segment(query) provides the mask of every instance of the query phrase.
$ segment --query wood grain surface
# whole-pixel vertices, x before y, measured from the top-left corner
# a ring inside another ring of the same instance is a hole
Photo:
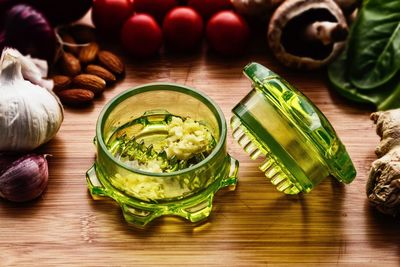
[[[375,212],[366,199],[365,186],[370,165],[375,158],[374,149],[379,140],[375,133],[375,128],[369,119],[370,109],[350,103],[328,89],[324,72],[299,72],[286,69],[277,63],[263,45],[252,45],[243,57],[227,60],[208,53],[204,50],[192,55],[180,56],[167,54],[144,62],[130,60],[117,47],[113,50],[127,60],[126,78],[109,90],[91,106],[81,109],[65,108],[65,121],[55,139],[39,150],[54,155],[49,159],[50,179],[47,191],[38,200],[23,204],[15,204],[0,200],[0,266],[59,266],[63,265],[86,266],[179,266],[269,266],[298,264],[302,266],[323,265],[341,265],[400,266],[399,222]],[[293,196],[287,196],[277,191],[264,177],[257,167],[234,141],[228,136],[228,152],[240,161],[239,182],[236,191],[223,191],[218,193],[215,199],[213,212],[208,220],[200,224],[194,224],[178,218],[164,217],[153,222],[144,230],[137,229],[126,224],[119,208],[111,201],[93,201],[88,192],[85,180],[85,172],[94,163],[95,153],[93,142],[96,120],[103,106],[117,94],[135,86],[151,82],[173,82],[190,86],[208,94],[219,104],[227,118],[231,117],[230,109],[246,95],[250,88],[250,83],[241,73],[244,65],[252,61],[257,61],[281,75],[307,95],[326,115],[345,144],[355,164],[358,174],[354,182],[346,186],[328,178],[309,194]]]

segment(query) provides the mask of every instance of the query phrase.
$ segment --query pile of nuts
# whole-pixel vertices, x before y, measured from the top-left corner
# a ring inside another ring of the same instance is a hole
[[[70,28],[59,31],[60,42],[62,45],[61,54],[58,61],[59,68],[61,75],[53,75],[54,87],[54,91],[60,99],[63,104],[70,105],[81,105],[91,103],[95,97],[100,96],[107,86],[112,84],[123,76],[125,68],[124,64],[120,58],[109,51],[101,50],[90,27],[81,25],[77,25]]]

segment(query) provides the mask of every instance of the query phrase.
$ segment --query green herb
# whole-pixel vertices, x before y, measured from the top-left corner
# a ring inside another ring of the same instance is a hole
[[[352,27],[348,41],[348,46],[346,51],[333,63],[328,67],[328,75],[332,87],[345,97],[353,101],[373,104],[380,110],[400,107],[400,80],[399,75],[400,71],[400,1],[396,0],[370,0],[365,2],[361,9],[356,21]]]

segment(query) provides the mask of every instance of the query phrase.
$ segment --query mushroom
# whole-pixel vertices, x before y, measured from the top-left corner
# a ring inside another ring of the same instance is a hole
[[[288,67],[307,69],[316,69],[329,63],[337,57],[343,49],[348,32],[348,27],[346,19],[338,5],[332,0],[286,0],[275,11],[270,21],[268,31],[268,42],[271,49],[278,60]]]
[[[361,0],[335,0],[335,1],[342,10],[345,15],[350,15],[360,4]]]
[[[272,13],[273,10],[280,4],[285,0],[231,0],[231,1],[237,12],[243,15],[261,17],[265,16]]]

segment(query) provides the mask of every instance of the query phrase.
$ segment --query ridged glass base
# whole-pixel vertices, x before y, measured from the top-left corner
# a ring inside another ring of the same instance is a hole
[[[97,200],[103,197],[108,197],[114,199],[120,206],[123,212],[124,217],[127,222],[141,228],[156,218],[161,216],[170,215],[182,217],[192,222],[198,222],[208,217],[212,210],[212,203],[215,193],[222,188],[227,187],[231,190],[234,190],[237,182],[237,176],[239,164],[237,160],[227,156],[226,160],[221,169],[222,173],[215,181],[206,188],[191,196],[185,198],[173,200],[159,201],[159,203],[141,201],[115,188],[104,176],[101,168],[95,164],[87,171],[86,178],[89,190],[93,198]]]

